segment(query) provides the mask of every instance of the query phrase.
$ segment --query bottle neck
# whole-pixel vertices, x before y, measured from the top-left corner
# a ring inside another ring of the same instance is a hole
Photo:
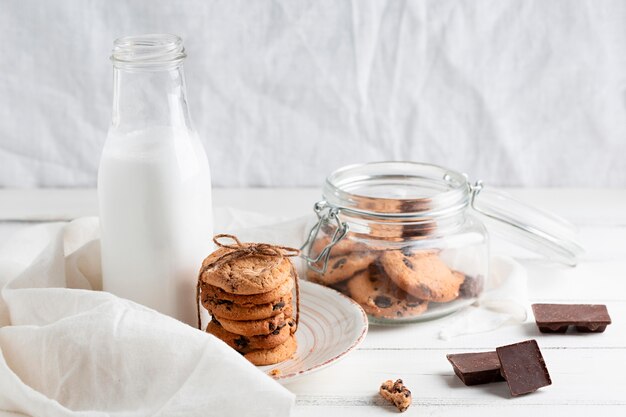
[[[114,66],[114,80],[112,122],[112,129],[120,131],[129,132],[157,126],[181,129],[193,129],[187,106],[186,92],[182,62],[181,64],[166,66],[161,69],[130,69]]]

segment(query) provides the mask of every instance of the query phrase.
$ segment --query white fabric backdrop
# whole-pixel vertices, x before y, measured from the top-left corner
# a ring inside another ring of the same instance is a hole
[[[317,1],[186,1],[146,0],[127,2],[63,0],[0,0],[0,186],[94,186],[100,151],[110,119],[111,65],[108,58],[114,37],[149,32],[171,32],[183,36],[189,57],[185,63],[192,114],[211,161],[216,186],[261,186],[320,185],[325,175],[343,164],[375,160],[404,159],[427,161],[461,170],[494,185],[575,186],[626,186],[626,1],[511,0],[507,1],[359,1],[339,0]]]

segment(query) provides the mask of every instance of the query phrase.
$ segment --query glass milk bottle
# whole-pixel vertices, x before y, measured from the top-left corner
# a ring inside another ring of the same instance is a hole
[[[202,260],[211,250],[212,222],[211,183],[209,166],[205,152],[193,128],[188,111],[182,63],[186,56],[180,37],[160,34],[125,37],[115,41],[112,57],[114,69],[114,87],[112,121],[101,158],[98,176],[98,190],[101,230],[103,290],[134,301],[190,324],[195,323],[195,285]]]

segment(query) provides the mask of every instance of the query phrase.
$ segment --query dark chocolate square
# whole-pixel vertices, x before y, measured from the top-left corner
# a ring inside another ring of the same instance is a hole
[[[461,380],[467,386],[489,383],[493,382],[504,381],[500,371],[500,364],[498,356],[494,350],[487,352],[464,353],[458,354],[450,354],[446,356],[448,360],[452,365],[454,372]]]
[[[542,387],[551,385],[551,379],[538,345],[535,340],[529,340],[520,343],[499,347],[496,350],[499,359],[502,376],[506,379],[508,385],[512,396],[517,396],[533,392]]]
[[[582,304],[533,304],[532,307],[536,323],[540,331],[544,333],[565,333],[569,326],[575,326],[579,332],[603,332],[607,325],[611,324],[611,319],[605,305]]]

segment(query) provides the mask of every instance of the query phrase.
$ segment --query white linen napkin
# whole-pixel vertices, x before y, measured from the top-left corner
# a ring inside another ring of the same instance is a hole
[[[140,305],[97,290],[101,289],[97,218],[83,218],[70,223],[57,223],[34,226],[20,231],[0,249],[0,377],[0,410],[40,417],[71,416],[289,416],[295,396],[257,369],[228,346],[212,336]]]

